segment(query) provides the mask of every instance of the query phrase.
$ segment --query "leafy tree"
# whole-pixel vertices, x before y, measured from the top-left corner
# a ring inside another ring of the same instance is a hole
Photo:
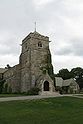
[[[79,67],[78,67],[71,69],[71,71],[67,70],[69,69],[62,69],[58,71],[60,72],[54,75],[57,77],[62,77],[63,81],[64,80],[72,78],[75,78],[77,83],[78,83],[78,84],[81,90],[82,88],[83,90],[83,68]]]
[[[80,89],[82,89],[83,87],[83,68],[77,67],[78,68],[73,68],[71,71],[71,72],[73,76],[76,80],[76,81],[79,85]]]
[[[71,72],[73,75],[73,77],[78,78],[82,78],[83,76],[83,69],[79,67],[75,67],[77,68],[73,68],[71,71]]]
[[[72,73],[68,71],[70,70],[67,69],[63,69],[59,70],[59,73],[54,76],[58,77],[62,77],[63,80],[69,79],[73,77]]]

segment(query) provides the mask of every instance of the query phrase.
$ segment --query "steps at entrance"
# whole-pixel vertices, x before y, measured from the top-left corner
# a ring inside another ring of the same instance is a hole
[[[55,92],[43,91],[44,92],[40,92],[39,95],[46,96],[60,96],[59,92]]]

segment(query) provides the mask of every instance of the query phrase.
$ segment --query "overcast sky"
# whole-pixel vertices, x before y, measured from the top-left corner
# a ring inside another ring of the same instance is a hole
[[[71,68],[78,67],[78,66],[83,67],[83,0],[0,0],[0,67],[5,67],[8,63],[12,66],[18,63],[19,61],[19,57],[21,49],[20,45],[23,38],[30,33],[34,31],[34,23],[36,20],[37,24],[37,31],[42,34],[45,35],[49,36],[51,41],[52,41],[50,44],[50,48],[52,56],[52,61],[54,68],[55,73],[57,73],[60,69],[64,68],[68,68],[70,70]]]

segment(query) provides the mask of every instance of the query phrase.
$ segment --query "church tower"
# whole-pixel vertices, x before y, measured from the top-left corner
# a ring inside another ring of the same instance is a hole
[[[32,88],[36,86],[38,86],[40,89],[40,84],[41,80],[44,80],[40,78],[43,77],[47,74],[48,74],[50,78],[53,76],[53,68],[51,62],[51,56],[49,48],[49,38],[46,36],[41,35],[35,31],[35,32],[29,34],[22,42],[22,51],[20,57],[21,73],[21,92],[26,92]]]

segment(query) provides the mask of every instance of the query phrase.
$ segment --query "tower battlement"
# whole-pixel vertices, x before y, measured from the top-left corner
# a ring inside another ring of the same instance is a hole
[[[42,35],[37,32],[31,32],[30,34],[23,39],[22,43],[27,42],[25,41],[31,38],[42,40],[49,41],[49,37],[45,36]]]

